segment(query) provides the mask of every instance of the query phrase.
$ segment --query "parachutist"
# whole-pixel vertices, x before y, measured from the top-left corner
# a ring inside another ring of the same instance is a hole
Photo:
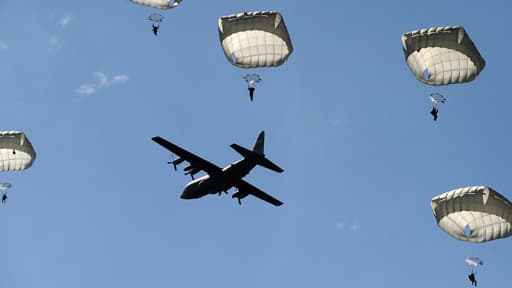
[[[153,23],[152,28],[152,30],[155,36],[157,36],[158,31],[159,27],[159,25],[155,26]]]
[[[253,97],[255,89],[255,87],[248,87],[249,94],[251,102],[252,100],[253,102]]]
[[[434,119],[434,121],[436,121],[438,117],[438,109],[434,107],[433,107],[430,113],[433,117]]]
[[[477,282],[475,276],[475,275],[476,274],[472,273],[468,275],[469,280],[473,283],[471,284],[476,287],[477,286]]]
[[[6,194],[4,193],[2,196],[2,204],[5,204],[7,199],[8,198]]]
[[[262,80],[260,76],[256,74],[247,74],[242,78],[244,78],[248,85],[249,97],[250,95],[250,100],[253,101],[253,98],[256,84],[261,82]]]

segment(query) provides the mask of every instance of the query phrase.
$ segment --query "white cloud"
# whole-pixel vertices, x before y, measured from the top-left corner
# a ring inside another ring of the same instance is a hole
[[[359,224],[354,223],[349,225],[346,224],[342,222],[337,222],[336,225],[336,229],[339,230],[347,230],[355,233],[355,232],[359,231],[360,227]]]
[[[96,89],[94,85],[90,84],[83,84],[78,88],[77,93],[82,94],[86,94],[86,95],[95,93],[96,91]]]
[[[83,84],[77,89],[77,93],[87,95],[95,93],[99,89],[111,86],[115,84],[122,84],[128,82],[128,76],[125,74],[121,74],[114,76],[110,80],[104,72],[94,72],[93,75],[95,79],[95,83],[87,83]]]
[[[357,224],[352,224],[350,227],[350,229],[351,231],[356,232],[359,230],[360,226]]]
[[[68,26],[72,19],[72,17],[68,15],[64,16],[59,20],[59,23],[62,29],[64,29]]]
[[[122,84],[127,83],[129,78],[128,75],[124,74],[118,74],[120,75],[115,75],[112,79],[112,83],[115,84]]]
[[[340,230],[341,230],[345,228],[345,224],[340,222],[339,222],[337,223],[336,224],[336,228]]]
[[[8,44],[6,42],[0,41],[0,50],[7,50],[8,48]]]
[[[49,43],[51,47],[55,48],[59,43],[60,40],[58,36],[56,35],[52,35],[49,39]]]
[[[100,88],[105,87],[110,85],[110,81],[109,81],[107,76],[102,72],[95,72],[94,75],[95,79],[96,77],[98,87]]]
[[[112,83],[126,83],[128,80],[128,76],[125,74],[119,74],[121,75],[117,75],[112,78]]]

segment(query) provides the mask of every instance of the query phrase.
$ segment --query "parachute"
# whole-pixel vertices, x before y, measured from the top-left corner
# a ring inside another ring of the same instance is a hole
[[[461,240],[475,243],[479,243],[508,237],[512,235],[512,203],[503,196],[488,186],[473,186],[453,190],[440,195],[433,198],[431,202],[432,211],[439,227],[452,237]]]
[[[0,192],[3,194],[5,194],[10,187],[11,189],[12,185],[9,183],[0,183]]]
[[[474,44],[462,26],[447,26],[445,27],[435,27],[427,29],[418,30],[403,34],[401,40],[407,64],[414,75],[420,82],[427,84],[436,86],[467,82],[474,80],[484,68],[485,62]]]
[[[23,132],[11,131],[0,131],[0,171],[14,171],[27,169],[31,166],[36,157],[36,154],[31,143],[30,142]]]
[[[165,10],[177,7],[182,1],[183,0],[174,0],[172,4],[169,0],[129,0],[132,2],[136,4],[145,5],[154,8],[158,9]]]
[[[258,83],[262,81],[261,77],[257,74],[247,74],[242,78],[244,78],[248,85],[248,87],[254,87],[256,83]]]
[[[429,99],[435,107],[436,106],[440,103],[445,103],[447,99],[441,94],[439,93],[430,93],[429,98]]]
[[[154,23],[157,24],[157,23],[161,23],[163,21],[164,17],[163,15],[156,13],[152,13],[149,17],[148,15],[148,19]]]
[[[283,64],[288,58],[293,50],[292,43],[282,16],[279,12],[271,11],[258,11],[256,12],[246,12],[228,16],[220,17],[218,21],[218,28],[220,41],[225,55],[229,62],[234,65],[241,68],[271,67]]]
[[[476,257],[470,257],[465,259],[466,264],[473,268],[480,266],[483,266],[483,262],[480,258]]]

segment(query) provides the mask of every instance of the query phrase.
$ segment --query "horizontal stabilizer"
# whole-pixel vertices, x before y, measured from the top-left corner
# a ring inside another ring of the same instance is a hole
[[[231,144],[230,147],[231,147],[245,158],[249,160],[253,161],[258,165],[262,166],[273,171],[280,173],[282,173],[284,170],[269,160],[262,154],[252,151],[237,144]]]

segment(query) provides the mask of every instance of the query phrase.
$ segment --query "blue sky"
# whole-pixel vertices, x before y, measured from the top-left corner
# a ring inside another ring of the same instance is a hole
[[[166,12],[158,37],[153,36],[147,16],[158,11],[126,1],[32,1],[0,0],[0,93],[2,101],[1,130],[24,130],[38,153],[34,165],[26,171],[3,173],[0,181],[13,183],[8,204],[0,209],[1,232],[0,287],[12,288],[109,287],[356,287],[469,287],[464,257],[480,256],[486,265],[477,277],[481,287],[508,287],[510,238],[477,245],[452,239],[438,228],[430,208],[431,197],[461,186],[488,185],[512,200],[510,137],[509,50],[510,5],[506,0],[489,3],[473,1],[322,1],[183,1],[178,8]],[[278,208],[248,196],[241,207],[229,196],[210,196],[190,202],[178,198],[189,177],[173,172],[167,164],[171,154],[149,139],[158,134],[223,167],[240,158],[228,145],[234,142],[250,148],[259,130],[266,130],[266,156],[286,170],[282,175],[258,167],[245,179],[286,203]],[[434,88],[418,82],[406,67],[400,41],[402,33],[423,28],[447,25],[463,25],[486,61],[486,67],[474,82]],[[278,68],[243,70],[229,64],[221,51],[216,24],[219,16],[254,10],[276,10],[282,12],[295,49],[288,62]],[[427,97],[430,92],[443,93],[449,100],[441,106],[437,124],[432,121]],[[246,73],[259,73],[263,79],[250,103],[242,76]]]

